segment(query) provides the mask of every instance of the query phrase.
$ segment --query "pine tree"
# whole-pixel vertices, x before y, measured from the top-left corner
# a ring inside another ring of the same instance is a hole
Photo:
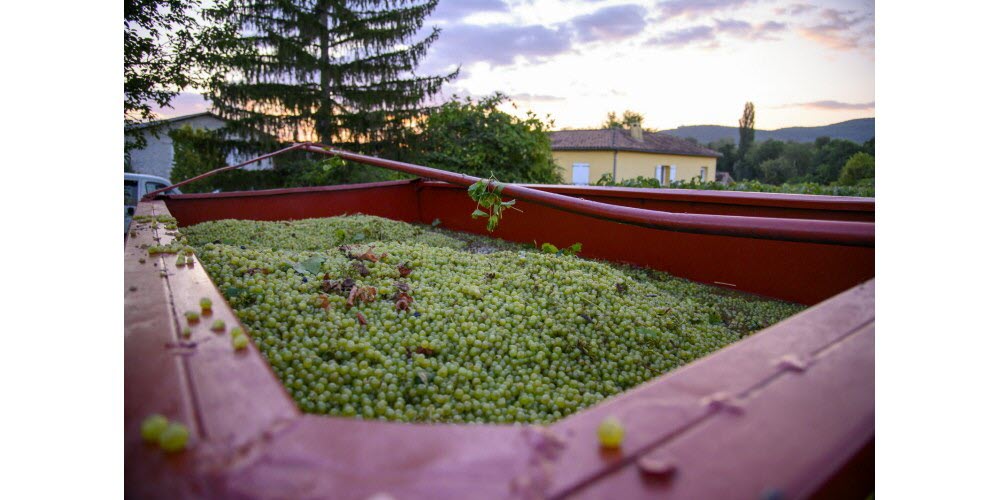
[[[428,99],[439,92],[442,84],[456,76],[457,72],[442,76],[416,76],[415,69],[439,34],[438,27],[421,40],[412,41],[439,0],[418,1],[414,0],[233,0],[211,12],[215,20],[231,26],[241,34],[233,46],[223,49],[227,56],[208,92],[217,113],[229,122],[234,132],[261,131],[284,140],[313,140],[378,154],[393,150],[402,140],[406,126],[425,113]]]

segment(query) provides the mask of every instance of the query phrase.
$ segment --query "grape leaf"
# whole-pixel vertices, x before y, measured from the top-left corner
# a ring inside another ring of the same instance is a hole
[[[487,217],[490,215],[485,212],[477,208],[473,213],[472,211],[471,217],[474,219],[481,217]]]
[[[310,274],[319,274],[322,268],[322,264],[325,262],[326,258],[322,256],[313,256],[305,261],[292,266],[295,271],[303,275]]]

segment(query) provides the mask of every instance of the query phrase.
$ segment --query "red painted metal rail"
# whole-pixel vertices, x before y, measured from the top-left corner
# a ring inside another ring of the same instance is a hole
[[[545,206],[604,220],[638,226],[687,233],[742,237],[771,240],[867,247],[875,247],[875,231],[873,223],[846,221],[825,221],[722,215],[672,213],[591,201],[514,184],[506,184],[501,194],[520,200],[529,201]],[[482,180],[478,177],[435,169],[418,165],[357,154],[314,143],[299,143],[284,149],[232,166],[217,169],[149,194],[146,199],[151,199],[162,192],[222,172],[250,164],[259,160],[296,150],[301,150],[326,155],[466,187]]]

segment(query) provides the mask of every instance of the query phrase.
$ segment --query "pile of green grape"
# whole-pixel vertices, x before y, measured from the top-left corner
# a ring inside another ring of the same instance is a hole
[[[528,246],[369,216],[357,215],[289,222],[212,221],[181,229],[184,235],[300,408],[305,412],[411,422],[551,422],[707,354],[802,310],[802,306],[724,291],[653,271],[541,251]]]

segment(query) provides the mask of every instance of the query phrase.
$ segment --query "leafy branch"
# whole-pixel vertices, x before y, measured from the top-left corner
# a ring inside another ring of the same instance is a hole
[[[548,243],[543,243],[540,250],[544,253],[563,255],[571,255],[576,256],[582,249],[582,243],[578,242],[570,246],[559,250],[555,245]]]
[[[511,208],[521,211],[513,206],[517,200],[511,199],[504,202],[500,196],[506,185],[498,181],[491,175],[490,179],[481,179],[475,183],[469,186],[468,191],[470,198],[477,202],[477,208],[470,214],[473,219],[484,217],[488,218],[487,223],[487,230],[492,233],[499,224],[504,210]]]

